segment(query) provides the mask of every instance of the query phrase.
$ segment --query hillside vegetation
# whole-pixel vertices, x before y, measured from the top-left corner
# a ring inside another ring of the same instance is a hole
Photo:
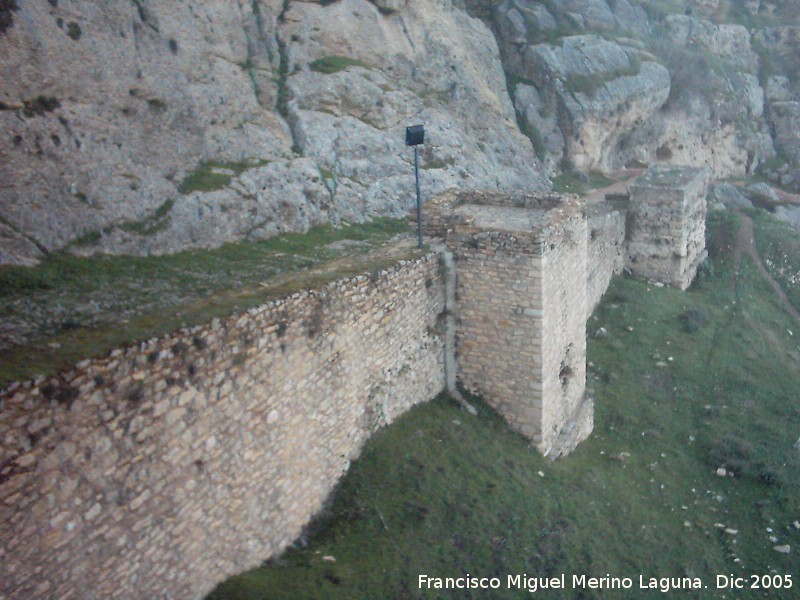
[[[208,600],[240,600],[278,598],[452,598],[453,592],[419,591],[417,576],[500,576],[524,574],[540,576],[575,575],[631,577],[638,589],[638,577],[699,577],[708,588],[683,597],[732,597],[729,590],[715,590],[716,575],[798,575],[800,531],[793,523],[800,518],[800,459],[797,398],[800,394],[798,325],[786,314],[748,256],[733,265],[738,220],[735,214],[716,212],[709,221],[710,262],[687,293],[621,278],[615,280],[589,323],[589,385],[596,397],[595,433],[566,460],[551,462],[535,453],[521,436],[514,435],[494,412],[481,402],[475,418],[444,397],[415,409],[372,439],[334,494],[329,507],[292,548],[263,567],[221,583]],[[637,597],[644,592],[568,591],[548,593],[547,598]],[[502,590],[498,593],[462,591],[462,598],[530,597],[528,590]],[[736,590],[736,598],[787,598],[787,590]],[[776,234],[770,243],[792,242]],[[788,555],[774,549],[789,544]]]

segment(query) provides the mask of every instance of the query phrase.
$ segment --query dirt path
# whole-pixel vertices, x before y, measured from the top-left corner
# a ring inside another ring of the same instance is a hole
[[[776,193],[781,201],[785,203],[792,204],[800,204],[800,194],[795,194],[788,192],[775,188],[773,188]]]
[[[741,224],[737,234],[734,250],[734,261],[735,269],[733,283],[734,291],[738,296],[738,274],[741,267],[741,261],[743,254],[750,256],[755,264],[758,271],[774,290],[782,306],[794,319],[800,323],[800,312],[792,305],[780,284],[773,278],[764,265],[754,239],[754,225],[752,219],[741,212],[737,211]]]

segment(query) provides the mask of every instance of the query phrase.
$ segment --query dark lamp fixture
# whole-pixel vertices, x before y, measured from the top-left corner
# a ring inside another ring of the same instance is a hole
[[[422,235],[422,215],[420,193],[419,173],[418,146],[424,143],[424,125],[416,125],[406,127],[406,146],[414,146],[414,160],[415,168],[416,190],[418,230],[418,247],[423,248]]]
[[[416,125],[414,126],[410,126],[406,128],[406,146],[415,146],[420,145],[424,143],[424,125]]]

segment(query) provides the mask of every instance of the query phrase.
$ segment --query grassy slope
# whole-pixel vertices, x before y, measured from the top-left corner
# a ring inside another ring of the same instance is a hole
[[[683,597],[725,597],[726,591],[714,589],[716,574],[800,574],[800,532],[790,526],[800,515],[800,452],[792,447],[800,433],[798,341],[786,332],[792,325],[750,264],[745,263],[739,279],[739,299],[733,298],[729,243],[736,222],[729,217],[711,223],[715,274],[683,293],[618,277],[589,323],[590,384],[596,399],[595,431],[570,457],[553,463],[539,457],[484,404],[475,419],[444,398],[415,409],[371,440],[334,495],[331,507],[309,530],[307,548],[292,548],[265,568],[250,571],[221,584],[209,598],[232,600],[276,598],[451,598],[530,597],[528,591],[440,594],[416,590],[420,572],[437,576],[584,573],[595,576],[700,576],[710,589]],[[643,592],[568,591],[544,597],[621,598],[639,597]],[[690,334],[679,316],[692,307],[707,318],[706,324]],[[775,552],[769,534],[792,546],[789,556]],[[714,470],[723,464],[735,470],[737,477],[717,477]],[[726,597],[757,597],[746,590]],[[609,332],[605,338],[592,335],[602,326]],[[758,597],[792,597],[775,591]],[[718,528],[717,523],[739,531],[735,535]]]
[[[386,257],[376,261],[354,259],[336,264],[323,273],[308,273],[308,269],[347,255],[362,254],[380,247],[395,234],[409,230],[405,219],[376,219],[368,223],[336,228],[329,225],[316,226],[304,234],[286,234],[265,241],[229,243],[215,249],[189,251],[158,257],[105,256],[82,258],[65,253],[53,254],[37,267],[0,267],[0,317],[24,319],[29,312],[46,314],[34,341],[0,352],[0,386],[40,374],[48,375],[86,358],[101,355],[118,346],[168,333],[184,326],[200,324],[241,311],[278,296],[393,263],[398,257]],[[328,245],[341,240],[357,240],[365,243],[354,248],[335,249]]]

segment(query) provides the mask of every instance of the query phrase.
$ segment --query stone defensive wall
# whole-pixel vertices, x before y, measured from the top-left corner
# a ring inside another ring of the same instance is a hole
[[[648,170],[631,191],[629,206],[606,201],[589,205],[571,196],[447,191],[426,203],[424,229],[434,251],[376,273],[340,280],[317,291],[302,291],[234,316],[113,352],[105,358],[86,360],[58,376],[12,386],[0,394],[0,600],[148,598],[202,598],[220,581],[281,552],[301,534],[372,433],[416,404],[429,400],[446,388],[459,399],[456,382],[479,394],[543,454],[553,457],[568,453],[593,430],[593,400],[586,395],[586,321],[615,274],[625,268],[636,276],[686,288],[704,256],[705,171],[688,169],[665,171]]]
[[[587,319],[594,310],[607,290],[613,276],[622,273],[625,263],[625,247],[627,204],[623,202],[606,202],[586,206],[586,210],[589,232],[587,256],[588,260],[587,301]]]
[[[320,291],[303,291],[244,313],[112,353],[107,358],[83,361],[72,372],[5,392],[0,401],[0,598],[32,599],[200,598],[226,577],[255,566],[293,542],[322,504],[370,434],[416,404],[431,399],[444,388],[444,337],[438,332],[444,305],[440,260],[432,253],[371,276],[360,276],[332,283]]]

